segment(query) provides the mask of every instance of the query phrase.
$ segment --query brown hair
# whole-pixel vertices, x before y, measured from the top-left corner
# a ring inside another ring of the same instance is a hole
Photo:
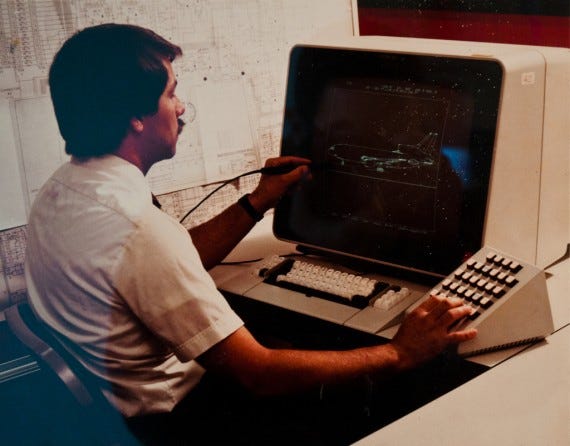
[[[50,69],[49,78],[50,91],[60,132],[66,143],[66,153],[80,157],[101,156],[115,151],[127,133],[132,118],[155,114],[158,108],[158,101],[167,83],[168,75],[164,61],[172,61],[183,53],[181,48],[169,42],[152,31],[138,26],[118,24],[106,24],[87,28],[75,34],[65,42],[56,55]]]

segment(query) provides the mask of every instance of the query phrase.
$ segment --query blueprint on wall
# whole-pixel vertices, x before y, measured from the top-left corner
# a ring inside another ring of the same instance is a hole
[[[3,151],[10,154],[10,162],[0,168],[20,177],[10,181],[19,181],[25,197],[12,197],[29,207],[38,189],[58,165],[67,159],[52,111],[47,82],[47,72],[53,56],[64,40],[79,29],[104,22],[132,23],[150,28],[184,48],[184,57],[174,64],[179,83],[178,95],[186,106],[185,120],[190,124],[181,136],[176,158],[157,164],[148,175],[154,193],[160,194],[230,178],[247,170],[259,167],[264,160],[277,152],[280,136],[288,51],[294,43],[311,38],[316,31],[334,28],[338,34],[352,35],[351,1],[347,0],[324,0],[307,2],[303,0],[107,0],[5,0],[0,3],[0,40],[3,50],[0,56],[0,91],[4,104],[0,109],[0,121],[4,131],[15,136],[8,141],[3,141]],[[4,228],[10,226],[10,221],[2,221]],[[14,206],[16,212],[21,213],[21,207]]]
[[[179,217],[218,182],[261,166],[266,158],[277,155],[279,149],[288,54],[292,45],[334,32],[338,36],[353,34],[352,0],[12,0],[0,0],[0,185],[2,189],[0,212],[0,230],[17,227],[0,234],[0,245],[2,276],[0,280],[0,305],[9,294],[19,293],[24,286],[21,277],[25,232],[26,215],[38,189],[58,166],[67,160],[50,101],[47,75],[52,58],[63,42],[79,29],[104,22],[131,23],[150,28],[183,48],[184,56],[173,64],[179,81],[177,93],[186,106],[184,118],[188,124],[180,137],[176,157],[153,166],[148,176],[153,192],[160,195],[165,211]],[[232,202],[245,190],[254,187],[257,178],[249,177],[235,186],[223,189],[192,216],[193,224],[206,220]]]

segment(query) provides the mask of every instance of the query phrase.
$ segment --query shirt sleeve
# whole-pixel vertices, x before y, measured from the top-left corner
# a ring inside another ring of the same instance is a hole
[[[170,347],[181,361],[190,361],[240,328],[244,324],[217,289],[213,280],[203,266],[198,253],[187,231],[176,221],[154,207],[150,207],[138,224],[125,246],[114,276],[114,280],[117,291],[125,300],[133,312],[147,328]]]

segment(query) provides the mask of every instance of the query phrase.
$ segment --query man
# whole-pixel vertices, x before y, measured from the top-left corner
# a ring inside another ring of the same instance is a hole
[[[395,338],[388,344],[345,351],[308,351],[266,348],[255,339],[216,288],[206,270],[221,261],[255,224],[255,216],[271,209],[285,192],[310,174],[307,159],[284,157],[267,160],[266,166],[291,165],[297,168],[283,175],[262,176],[256,190],[213,219],[189,231],[152,205],[152,194],[143,177],[154,163],[174,156],[177,139],[182,127],[183,103],[176,97],[176,79],[170,62],[182,54],[181,49],[147,29],[126,25],[106,24],[85,29],[68,40],[55,57],[50,72],[50,88],[59,128],[72,159],[55,173],[38,194],[29,219],[26,274],[31,304],[40,318],[50,326],[69,350],[94,374],[111,384],[105,395],[125,417],[133,419],[150,414],[179,413],[181,405],[194,405],[204,372],[238,384],[250,394],[265,396],[287,395],[367,375],[383,376],[410,369],[427,361],[451,345],[475,337],[475,330],[449,332],[450,325],[470,312],[460,302],[433,297],[408,316]],[[194,421],[192,431],[198,431],[200,422]]]

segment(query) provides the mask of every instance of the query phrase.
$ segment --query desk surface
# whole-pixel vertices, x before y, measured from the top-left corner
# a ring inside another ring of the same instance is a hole
[[[569,375],[570,327],[566,326],[549,337],[547,342],[533,346],[459,387],[358,442],[358,446],[407,444],[438,445],[458,444],[470,446],[491,445],[512,446],[529,445],[556,446],[567,445],[570,438]]]
[[[428,444],[438,445],[460,443],[466,445],[497,444],[504,445],[567,445],[570,438],[570,355],[570,281],[570,259],[563,262],[548,270],[551,275],[547,282],[556,331],[543,342],[530,347],[521,348],[514,352],[497,352],[476,362],[494,365],[491,369],[483,374],[358,442],[359,445]],[[228,257],[227,261],[241,261],[264,257],[270,254],[288,254],[294,249],[291,244],[276,240],[271,233],[271,218],[265,218]],[[219,271],[212,274],[215,278]]]

